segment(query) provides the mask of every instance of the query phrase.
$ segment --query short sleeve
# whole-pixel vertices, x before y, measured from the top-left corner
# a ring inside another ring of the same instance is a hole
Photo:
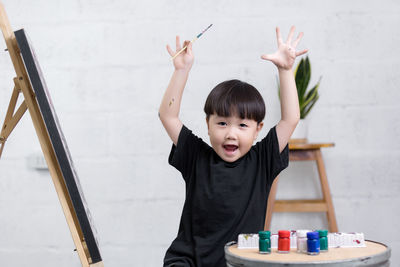
[[[281,153],[279,151],[279,143],[276,132],[276,127],[271,128],[266,137],[264,137],[261,141],[256,144],[256,149],[260,155],[262,164],[266,164],[264,165],[268,178],[268,183],[271,184],[277,175],[284,169],[288,166],[289,160],[289,149],[287,144]]]
[[[170,165],[174,166],[178,171],[180,171],[186,183],[195,167],[196,160],[199,154],[204,147],[208,146],[202,139],[196,136],[184,125],[183,125],[178,138],[176,147],[173,143],[171,150],[168,161]]]

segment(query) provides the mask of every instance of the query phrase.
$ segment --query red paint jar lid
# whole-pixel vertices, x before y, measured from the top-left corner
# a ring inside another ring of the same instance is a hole
[[[290,231],[285,230],[282,230],[278,231],[279,238],[280,237],[286,238],[290,237]]]

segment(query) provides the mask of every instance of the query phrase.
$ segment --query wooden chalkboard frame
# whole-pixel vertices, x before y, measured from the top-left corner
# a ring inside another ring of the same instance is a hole
[[[15,85],[4,122],[0,132],[0,157],[7,139],[27,109],[29,112],[53,181],[77,251],[83,267],[103,267],[103,264],[90,214],[75,171],[67,145],[51,101],[44,79],[32,48],[27,38],[24,30],[13,32],[9,23],[7,15],[3,6],[0,1],[0,25],[7,47],[6,51],[8,51],[17,76],[13,80]],[[24,99],[15,112],[17,100],[22,93]]]

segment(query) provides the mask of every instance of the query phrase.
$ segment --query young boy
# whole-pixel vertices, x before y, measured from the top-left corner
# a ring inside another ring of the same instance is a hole
[[[183,46],[188,45],[187,49],[173,60],[175,70],[164,96],[159,111],[159,116],[173,144],[168,162],[181,172],[186,185],[186,197],[178,234],[165,255],[164,266],[196,266],[201,267],[226,266],[224,255],[224,246],[228,241],[236,240],[239,233],[256,233],[263,229],[269,192],[274,179],[288,164],[288,141],[300,118],[297,92],[292,67],[296,57],[307,52],[306,50],[296,52],[295,48],[304,34],[299,34],[296,40],[292,41],[295,28],[291,27],[286,43],[282,40],[279,28],[276,28],[278,49],[274,54],[262,55],[262,59],[271,61],[277,66],[280,80],[281,119],[262,140],[253,146],[258,134],[262,128],[265,111],[264,101],[258,91],[249,84],[236,80],[222,82],[213,89],[207,98],[204,109],[211,147],[195,135],[183,125],[179,118],[180,105],[183,92],[194,58],[190,41],[184,41]],[[179,36],[176,36],[176,53],[167,45],[169,55],[174,56],[181,48]]]

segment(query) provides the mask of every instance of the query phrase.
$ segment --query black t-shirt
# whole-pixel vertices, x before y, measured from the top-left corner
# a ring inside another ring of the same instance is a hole
[[[288,146],[280,153],[275,127],[271,129],[265,138],[261,141],[256,143],[245,156],[232,163],[226,162],[219,157],[211,147],[183,126],[178,138],[177,146],[173,145],[169,158],[169,163],[182,173],[186,186],[186,196],[177,237],[167,251],[164,260],[164,266],[225,267],[224,246],[227,242],[236,240],[239,233],[258,233],[264,226],[268,195],[274,178],[288,165]]]

